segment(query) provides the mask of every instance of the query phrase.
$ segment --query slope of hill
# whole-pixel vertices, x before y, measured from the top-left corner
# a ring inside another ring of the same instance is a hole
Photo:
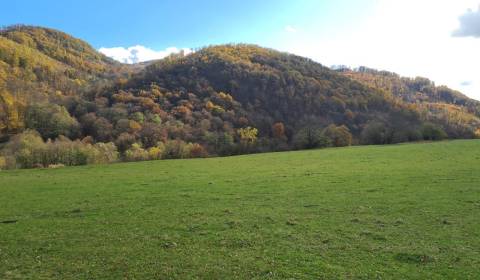
[[[406,104],[397,100],[390,94],[364,85],[341,75],[308,59],[250,45],[226,45],[206,48],[186,57],[173,57],[154,63],[134,77],[126,84],[121,86],[117,94],[110,92],[107,96],[111,102],[128,99],[136,102],[135,97],[149,98],[154,103],[168,104],[163,109],[170,113],[175,112],[179,106],[187,107],[190,119],[184,119],[192,125],[206,119],[211,120],[216,117],[223,121],[223,128],[242,126],[246,123],[259,129],[259,137],[272,138],[274,125],[279,123],[285,127],[286,146],[293,145],[294,139],[302,136],[297,134],[307,129],[324,128],[332,124],[339,126],[344,125],[353,136],[353,142],[360,142],[362,132],[368,124],[374,121],[391,124],[392,142],[404,141],[415,135],[417,130],[421,129],[423,123],[417,111]],[[197,100],[189,100],[189,94],[193,94]],[[161,93],[159,97],[157,91]]]
[[[110,59],[99,53],[86,43],[59,31],[45,28],[18,25],[0,30],[0,109],[0,133],[14,134],[19,132],[25,127],[24,120],[24,115],[29,104],[41,102],[61,103],[62,96],[80,96],[99,85],[103,85],[113,82],[115,77],[124,75],[128,72],[128,68]]]
[[[86,43],[62,32],[44,28],[25,26],[14,26],[0,30],[0,144],[9,141],[0,157],[9,166],[33,167],[59,163],[66,164],[96,162],[98,153],[105,154],[101,162],[116,160],[134,160],[240,154],[246,153],[361,144],[383,144],[422,140],[437,140],[445,138],[471,138],[479,135],[478,103],[448,89],[435,87],[429,82],[404,79],[371,71],[339,73],[309,59],[252,45],[227,45],[207,47],[189,55],[173,55],[162,60],[135,65],[126,65],[115,62],[96,51]],[[49,154],[63,147],[67,153],[73,149],[72,145],[81,150],[61,157]],[[18,143],[37,141],[41,136],[42,148],[22,146]],[[94,144],[100,144],[94,152],[86,154]],[[21,158],[24,153],[36,158]],[[29,152],[20,152],[21,147]]]
[[[467,130],[477,130],[480,126],[480,102],[469,98],[461,93],[444,86],[437,86],[430,80],[422,77],[410,78],[402,77],[397,74],[385,71],[380,71],[364,67],[360,67],[357,69],[351,69],[345,68],[339,69],[339,72],[348,77],[372,87],[378,88],[390,93],[408,103],[414,103],[422,111],[426,118],[431,119],[438,119],[447,126],[446,129],[451,134],[456,134],[456,131]]]
[[[22,46],[39,52],[55,60],[63,63],[75,69],[91,74],[103,75],[106,72],[112,71],[114,66],[118,66],[121,64],[98,52],[87,43],[79,39],[73,37],[63,32],[47,28],[17,25],[19,26],[13,26],[0,30],[0,34],[4,39],[8,39]],[[20,56],[18,59],[28,62],[33,58]]]
[[[477,279],[480,262],[480,223],[480,140],[459,140],[438,143],[373,146],[252,155],[194,160],[157,161],[45,170],[0,171],[0,279],[117,279],[121,278],[144,279],[407,279]]]
[[[407,102],[431,102],[446,103],[472,107],[472,109],[479,106],[480,102],[471,99],[459,92],[448,88],[444,86],[437,87],[432,81],[426,78],[419,77],[413,78],[402,77],[394,73],[386,71],[381,71],[365,67],[360,67],[357,69],[352,69],[344,68],[337,70],[347,76],[363,82],[371,86],[387,90],[400,97]]]
[[[372,120],[374,114],[379,118],[391,118],[395,109],[388,96],[339,75],[325,67],[308,59],[250,45],[226,45],[205,48],[190,56],[169,59],[155,63],[130,81],[125,88],[133,88],[133,94],[137,90],[147,90],[152,83],[166,90],[176,92],[190,92],[207,99],[221,92],[227,93],[245,109],[251,123],[260,129],[260,134],[269,136],[272,125],[276,122],[284,123],[290,136],[304,126],[326,127],[330,124],[347,124],[357,137],[366,121]]]

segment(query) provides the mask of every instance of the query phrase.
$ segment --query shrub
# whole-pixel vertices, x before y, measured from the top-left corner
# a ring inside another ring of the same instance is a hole
[[[329,139],[329,141],[333,146],[338,147],[350,146],[352,143],[352,135],[347,127],[343,125],[341,126],[336,126],[333,124],[328,126],[328,127],[324,129],[322,134],[327,138]]]
[[[54,141],[49,140],[44,143],[37,131],[28,130],[23,133],[17,135],[10,140],[3,151],[5,156],[8,168],[24,168],[47,167],[51,165],[55,165],[62,164],[67,166],[91,164],[96,163],[108,163],[117,161],[118,155],[114,143],[98,143],[94,145],[77,140],[73,141],[65,137],[61,136]]]
[[[99,142],[101,143],[96,143],[94,146],[94,150],[96,151],[94,161],[94,163],[104,164],[105,163],[110,163],[118,161],[118,158],[119,154],[116,147],[114,143],[110,142],[109,143],[105,143]]]
[[[161,145],[158,145],[154,147],[149,148],[148,151],[148,155],[149,159],[156,160],[161,159],[162,157],[163,151],[164,153],[165,148],[162,142]]]
[[[147,160],[149,159],[149,155],[148,151],[144,150],[139,143],[134,143],[125,153],[125,160],[128,161],[140,161]]]
[[[258,129],[253,127],[248,126],[248,127],[238,129],[237,132],[239,136],[241,144],[247,145],[252,144],[256,142],[258,133]]]
[[[139,132],[140,139],[145,147],[148,148],[155,146],[159,141],[164,140],[166,139],[167,135],[167,131],[159,126],[152,123],[145,123],[142,128]]]
[[[427,123],[422,127],[422,131],[423,139],[425,140],[429,140],[436,141],[441,140],[447,138],[447,135],[444,130],[440,127],[436,125],[431,123]]]
[[[377,145],[382,144],[386,144],[390,142],[391,140],[391,132],[387,125],[381,122],[373,121],[375,122],[372,122],[368,123],[362,131],[361,136],[361,140],[362,144],[373,144]]]
[[[188,158],[190,155],[190,146],[182,140],[168,140],[165,144],[165,149],[163,154],[163,158],[169,159],[182,158]]]
[[[22,168],[32,168],[37,163],[42,163],[43,151],[46,147],[39,133],[33,130],[27,130],[20,134],[15,135],[6,145],[3,151],[4,155],[12,157],[10,161],[9,168],[21,167]]]
[[[480,128],[477,128],[474,134],[474,136],[476,139],[480,139]]]
[[[123,153],[124,152],[130,148],[132,144],[134,144],[136,140],[136,137],[130,133],[124,132],[119,135],[116,140],[115,143],[119,151]]]
[[[293,144],[296,149],[309,149],[325,147],[329,146],[330,142],[328,138],[323,135],[321,130],[317,128],[311,127],[305,127],[296,134],[293,139]]]
[[[7,167],[7,161],[6,157],[2,156],[0,156],[0,170],[8,168]]]
[[[394,143],[399,143],[413,141],[418,141],[423,139],[423,137],[421,131],[414,128],[408,129],[407,127],[406,129],[394,131],[392,137],[391,142]]]
[[[236,146],[235,144],[233,135],[229,133],[225,132],[224,133],[220,132],[207,132],[204,137],[204,140],[208,143],[209,147],[218,154],[221,155],[231,155],[235,153],[236,151]]]
[[[195,158],[201,158],[209,156],[207,151],[202,145],[195,143],[191,145],[190,152],[190,157]]]

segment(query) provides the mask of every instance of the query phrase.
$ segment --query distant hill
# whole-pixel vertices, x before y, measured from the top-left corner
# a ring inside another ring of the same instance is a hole
[[[459,130],[467,130],[480,127],[480,102],[469,98],[460,92],[451,89],[445,86],[435,86],[434,82],[426,78],[420,77],[412,78],[402,77],[397,74],[386,71],[380,71],[365,67],[360,67],[357,69],[349,69],[345,67],[337,70],[337,71],[348,77],[372,87],[378,88],[390,93],[407,103],[413,103],[430,119],[437,119],[445,125],[450,134],[456,135]]]
[[[426,78],[407,79],[391,73],[364,68],[353,70],[343,68],[333,70],[309,59],[247,44],[212,46],[201,49],[190,55],[172,55],[164,59],[135,65],[127,65],[116,62],[93,49],[89,44],[62,32],[46,28],[26,26],[14,26],[0,30],[0,141],[5,142],[26,129],[36,130],[44,140],[65,136],[73,140],[78,139],[84,143],[113,142],[124,160],[233,154],[359,144],[381,144],[449,138],[472,138],[479,134],[479,103],[447,87],[437,87]]]

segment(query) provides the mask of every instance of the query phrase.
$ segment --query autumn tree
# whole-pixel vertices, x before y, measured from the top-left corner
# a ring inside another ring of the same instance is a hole
[[[447,135],[444,130],[440,127],[434,124],[430,123],[426,123],[422,128],[422,133],[424,140],[431,140],[436,141],[446,139]]]
[[[124,132],[120,134],[115,141],[115,145],[117,146],[119,152],[123,153],[124,152],[131,147],[131,145],[135,143],[136,141],[136,137],[130,133]]]
[[[238,129],[237,132],[240,138],[240,142],[244,144],[253,144],[257,140],[258,130],[258,129],[249,126],[247,127]]]
[[[113,126],[106,118],[100,117],[94,121],[93,126],[93,134],[95,138],[97,141],[106,142],[110,141],[112,139],[113,131]]]
[[[282,140],[286,138],[285,133],[285,127],[283,123],[281,122],[276,122],[278,123],[274,123],[272,127],[272,134],[274,138],[278,139],[282,139]]]
[[[54,139],[60,135],[63,135],[69,137],[77,137],[79,132],[79,125],[76,119],[71,116],[65,107],[54,104],[37,104],[29,106],[27,109],[25,120],[27,128],[34,129],[38,131],[45,140],[49,138]]]
[[[352,143],[352,135],[347,127],[343,125],[339,126],[337,126],[333,124],[332,124],[327,127],[322,132],[325,137],[329,139],[329,141],[333,146],[337,147],[350,146]]]
[[[162,128],[158,125],[151,123],[145,123],[139,132],[139,136],[142,143],[143,143],[144,147],[149,148],[155,146],[159,141],[166,140],[167,134],[166,130]]]
[[[382,144],[386,144],[390,142],[392,133],[391,130],[385,123],[377,121],[372,121],[367,124],[362,131],[361,136],[361,143],[366,144],[373,144],[377,145]]]
[[[307,126],[298,131],[294,136],[293,140],[295,148],[300,149],[310,149],[317,148],[326,147],[330,144],[329,139],[324,136],[321,129],[309,126]]]

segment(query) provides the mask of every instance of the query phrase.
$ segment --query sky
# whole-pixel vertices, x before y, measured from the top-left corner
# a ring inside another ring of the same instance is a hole
[[[49,27],[61,30],[86,41],[105,54],[123,62],[130,63],[160,58],[181,50],[188,53],[197,48],[210,45],[229,43],[252,43],[308,57],[327,66],[344,65],[351,67],[365,66],[394,72],[407,77],[423,76],[432,79],[438,85],[446,85],[480,101],[480,0],[271,0],[184,0],[117,0],[113,1],[101,0],[63,1],[57,0],[4,0],[0,12],[0,25],[25,24]]]

